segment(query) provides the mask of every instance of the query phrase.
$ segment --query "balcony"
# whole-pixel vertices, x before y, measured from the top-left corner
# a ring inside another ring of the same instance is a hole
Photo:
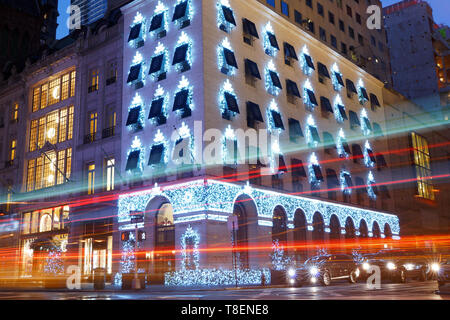
[[[111,137],[115,135],[115,127],[111,127],[103,129],[102,134],[102,139],[105,139]]]
[[[94,142],[95,141],[95,137],[96,133],[91,133],[86,135],[85,134],[83,141],[84,144],[89,144]]]

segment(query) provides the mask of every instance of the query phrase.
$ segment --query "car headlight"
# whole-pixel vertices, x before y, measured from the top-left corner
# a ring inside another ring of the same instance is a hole
[[[360,271],[358,267],[355,272],[356,277],[359,277],[360,275]]]
[[[293,277],[297,274],[296,273],[295,269],[291,268],[288,269],[288,275],[291,277]]]
[[[392,262],[388,262],[386,266],[388,270],[395,270],[397,268],[395,264]]]
[[[434,272],[439,272],[440,270],[440,264],[438,263],[432,263],[431,266],[431,270]]]
[[[317,276],[319,272],[319,269],[317,267],[313,266],[314,267],[310,267],[309,271],[310,275],[315,276]]]
[[[413,265],[415,264],[408,263],[410,264],[406,264],[404,265],[405,269],[409,271],[413,270],[415,266]]]
[[[368,270],[370,267],[369,263],[366,262],[362,264],[362,269],[364,270]]]

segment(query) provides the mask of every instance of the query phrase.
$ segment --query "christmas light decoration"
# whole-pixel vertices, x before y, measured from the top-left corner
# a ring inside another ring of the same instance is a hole
[[[336,140],[337,151],[341,158],[347,158],[349,155],[346,151],[343,144],[347,142],[345,136],[344,132],[342,128],[340,128],[338,134],[338,136]]]
[[[163,55],[161,66],[160,70],[151,73],[151,75],[155,82],[162,78],[160,76],[168,72],[170,67],[169,53],[168,51],[163,44],[159,42],[152,57],[151,61],[156,58],[162,55]]]
[[[370,135],[372,131],[372,127],[370,126],[370,122],[368,118],[367,111],[363,108],[361,112],[360,119],[361,124],[361,128],[363,132],[364,135],[366,136]]]
[[[371,168],[372,166],[373,168],[375,163],[373,157],[373,151],[370,145],[369,141],[366,141],[364,145],[364,149],[363,153],[365,166]]]
[[[188,90],[188,95],[186,105],[191,111],[191,113],[194,109],[193,96],[193,86],[191,86],[189,81],[183,74],[182,78],[179,83],[176,91],[174,97],[176,97],[178,93],[184,91],[184,90]],[[179,116],[182,117],[184,112],[186,112],[182,109],[179,109],[174,112]]]
[[[53,248],[49,249],[48,254],[45,260],[44,271],[45,272],[43,273],[56,275],[57,274],[63,274],[64,272],[64,265],[62,257],[62,251],[60,247],[51,247]]]
[[[349,187],[352,187],[348,185],[346,178],[346,176],[351,177],[350,173],[346,170],[341,170],[340,175],[340,181],[341,189],[345,194],[350,195],[352,191]]]
[[[305,137],[307,142],[309,146],[313,147],[317,147],[320,141],[317,141],[317,137],[316,136],[316,140],[313,135],[314,128],[316,132],[317,131],[317,127],[314,119],[312,115],[309,115],[307,119],[307,123],[305,131]]]
[[[182,28],[187,25],[188,20],[190,22],[192,19],[194,15],[194,9],[192,4],[192,0],[177,0],[174,6],[176,7],[178,5],[182,3],[187,2],[187,5],[186,12],[185,16],[179,18],[174,21],[175,24]]]
[[[139,154],[138,164],[137,165],[136,170],[142,172],[144,167],[145,152],[145,148],[143,147],[141,142],[139,138],[136,136],[135,136],[130,149],[128,150],[127,155],[127,159],[128,159],[131,153],[135,151],[140,151]],[[128,172],[131,173],[131,171]]]
[[[311,58],[310,59],[313,64],[313,60],[309,53],[309,51],[306,45],[305,45],[302,50],[302,53],[300,57],[300,65],[305,75],[310,76],[314,69],[308,64],[307,59]],[[308,56],[309,58],[306,57]]]
[[[236,27],[235,25],[226,19],[223,8],[221,7],[225,7],[228,8],[232,13],[232,9],[229,0],[221,0],[219,1],[218,1],[216,6],[217,8],[217,25],[219,29],[229,33]]]
[[[273,112],[277,113],[281,116],[279,108],[275,100],[273,99],[272,99],[267,109],[266,110],[266,114],[268,127],[268,131],[273,134],[279,134],[284,130],[280,127],[278,127],[275,121],[273,114]]]
[[[309,79],[307,79],[304,84],[303,89],[303,101],[308,111],[314,111],[316,104],[314,104],[310,97],[310,93],[309,95],[308,90],[314,94],[314,90]]]
[[[275,46],[274,46],[272,41],[276,41],[275,35],[274,31],[270,22],[268,22],[263,29],[263,44],[265,53],[275,58],[279,50],[280,49]]]
[[[154,117],[150,119],[151,124],[154,125],[164,124],[159,122],[163,119],[165,123],[169,117],[169,95],[168,93],[166,94],[164,89],[159,85],[158,85],[153,98],[151,106],[155,101],[159,101],[162,97],[163,101],[160,114],[158,117]]]
[[[279,75],[272,60],[270,60],[265,69],[265,85],[266,91],[275,96],[278,96],[281,90],[281,84],[280,80]]]
[[[338,77],[340,77],[341,82],[342,80],[342,74],[339,70],[338,64],[334,63],[331,69],[332,71],[332,76],[331,74],[332,82],[333,86],[336,91],[340,91],[343,87],[343,85],[339,82]]]
[[[344,113],[345,111],[345,107],[340,96],[341,95],[337,95],[334,101],[333,107],[333,111],[335,118],[338,123],[342,123],[344,120],[343,116],[340,109],[339,109],[341,105],[344,109]]]
[[[357,84],[357,88],[359,100],[362,105],[364,105],[368,100],[367,95],[364,84],[362,79],[359,79],[358,83]]]
[[[150,152],[154,147],[159,145],[163,145],[163,149],[161,157],[161,163],[155,164],[150,164],[151,169],[152,168],[156,168],[158,165],[163,164],[168,164],[169,160],[169,150],[170,146],[169,144],[169,140],[165,138],[159,128],[155,135],[154,139],[154,143],[152,144],[150,148]]]
[[[373,186],[376,182],[372,172],[370,171],[367,178],[367,190],[368,194],[371,199],[376,199],[377,195],[375,194]]]
[[[195,270],[199,268],[199,263],[200,257],[199,250],[200,236],[197,231],[196,231],[189,225],[185,231],[180,238],[180,242],[182,250],[182,257],[181,266],[182,270],[191,269]],[[192,247],[193,248],[188,248],[188,241]]]
[[[138,93],[136,93],[128,109],[128,113],[129,113],[134,109],[136,108],[140,108],[139,114],[138,118],[137,123],[128,126],[129,131],[130,130],[138,128],[142,128],[145,127],[145,110],[144,103],[141,97]]]
[[[320,185],[320,183],[321,181],[317,179],[314,167],[321,167],[317,158],[316,154],[313,152],[310,156],[308,166],[309,177],[310,179],[309,180],[311,184]]]
[[[272,269],[277,271],[286,270],[286,268],[291,262],[291,258],[287,256],[285,256],[284,247],[282,244],[280,244],[278,239],[274,239],[272,243],[272,253],[270,254],[272,266]]]
[[[178,47],[179,48],[184,45],[187,45],[185,60],[179,62],[174,65],[177,72],[182,72],[187,70],[191,68],[193,63],[192,50],[193,46],[192,39],[183,31],[180,36],[177,42],[174,52],[176,52]]]
[[[229,115],[229,117],[235,116],[237,114],[234,110],[230,110],[226,96],[226,94],[228,94],[235,99],[236,104],[236,108],[237,108],[238,102],[237,96],[229,79],[227,79],[219,92],[219,102],[218,100],[220,110],[223,116],[224,115]]]
[[[217,48],[218,66],[219,70],[225,74],[230,76],[234,75],[237,69],[237,67],[233,65],[228,64],[225,54],[226,54],[226,50],[229,50],[229,54],[233,56],[234,56],[234,51],[227,37],[222,42]],[[233,63],[235,62],[234,60]]]
[[[156,7],[153,15],[151,21],[157,16],[162,14],[163,16],[162,15],[161,25],[153,30],[150,31],[151,36],[159,38],[164,34],[164,36],[167,32],[169,27],[169,23],[168,8],[160,1],[158,1],[158,3]]]
[[[138,11],[135,16],[131,25],[130,24],[130,29],[137,28],[139,28],[138,25],[140,25],[140,27],[139,32],[133,39],[129,41],[129,45],[134,48],[139,47],[142,43],[142,42],[146,40],[146,31],[145,33],[146,27],[146,22],[144,16]]]

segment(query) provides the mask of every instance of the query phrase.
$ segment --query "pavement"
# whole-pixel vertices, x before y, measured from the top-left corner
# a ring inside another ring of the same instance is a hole
[[[316,286],[309,286],[298,288],[292,288],[280,286],[241,288],[192,288],[188,287],[180,288],[173,288],[161,286],[150,286],[143,290],[138,291],[117,289],[111,286],[99,291],[86,287],[78,291],[62,290],[51,290],[32,288],[24,289],[0,288],[0,300],[293,300],[424,300],[450,300],[450,291],[446,294],[437,292],[438,286],[436,281],[421,282],[417,281],[410,281],[404,284],[392,283],[383,283],[380,290],[368,289],[365,283],[350,284],[346,282],[336,283],[328,287]]]

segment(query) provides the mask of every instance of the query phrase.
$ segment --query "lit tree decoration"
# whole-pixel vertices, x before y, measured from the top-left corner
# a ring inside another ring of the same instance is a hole
[[[313,71],[313,69],[309,66],[308,65],[306,59],[306,55],[310,56],[312,61],[312,58],[309,53],[309,51],[306,45],[305,45],[302,50],[302,53],[300,59],[300,65],[305,75],[310,76]]]
[[[334,63],[331,69],[332,71],[332,76],[331,74],[332,79],[332,83],[334,88],[336,91],[340,91],[342,88],[343,87],[338,81],[337,75],[339,75],[341,78],[342,80],[342,74],[339,70],[338,64]]]
[[[270,35],[275,36],[274,31],[270,22],[268,22],[264,28],[263,31],[263,44],[266,55],[267,54],[275,58],[279,50],[278,48],[272,46],[272,44],[270,40]]]
[[[291,263],[291,258],[289,257],[285,257],[284,248],[284,246],[280,244],[278,239],[274,239],[272,243],[272,252],[270,255],[273,269],[276,270],[280,271],[281,270],[285,270],[287,266]]]
[[[236,100],[236,103],[238,100],[233,87],[228,78],[223,85],[222,88],[219,93],[219,107],[222,115],[231,113],[232,117],[236,115],[236,113],[229,110],[228,107],[226,98],[225,93],[227,93],[233,96]]]
[[[320,166],[319,162],[315,153],[313,152],[310,156],[309,160],[308,169],[309,173],[310,181],[311,184],[320,185],[320,180],[317,179],[315,174],[314,167],[315,166]]]
[[[163,14],[163,21],[160,27],[160,28],[154,30],[150,32],[152,36],[156,36],[160,34],[164,31],[168,31],[169,24],[168,9],[161,1],[158,1],[158,3],[155,9],[154,14],[152,17],[152,19],[156,16],[160,14]]]
[[[62,251],[60,247],[52,247],[49,251],[45,261],[44,272],[44,273],[49,274],[54,274],[52,275],[60,274],[64,273],[64,265],[62,257]]]
[[[370,171],[368,175],[367,182],[367,190],[368,194],[371,199],[376,199],[377,196],[376,195],[374,191],[373,186],[376,182],[372,172]]]
[[[166,94],[164,88],[159,85],[158,85],[153,98],[152,103],[162,98],[163,99],[163,105],[161,109],[161,115],[164,119],[166,122],[169,116],[169,100],[170,98],[168,93]],[[156,117],[149,120],[154,125],[164,124],[159,122],[158,117]]]
[[[365,87],[362,79],[359,79],[358,83],[357,84],[357,88],[359,100],[362,105],[363,105],[368,101],[366,97],[363,94],[363,90],[365,90]]]
[[[345,120],[344,119],[339,109],[340,104],[341,106],[345,106],[344,105],[340,96],[341,95],[337,95],[334,102],[333,109],[334,114],[337,122],[341,123]]]
[[[183,31],[180,36],[177,42],[176,47],[174,52],[175,52],[177,48],[183,45],[187,44],[188,48],[186,52],[186,57],[185,61],[177,63],[174,68],[178,71],[176,72],[181,72],[185,70],[186,68],[186,63],[189,68],[192,67],[192,61],[193,63],[192,56],[192,39]]]
[[[314,90],[309,79],[307,79],[304,84],[303,88],[303,101],[305,105],[309,111],[314,111],[315,106],[310,99],[308,94],[308,90],[312,91],[314,94]]]
[[[181,235],[180,242],[182,249],[182,257],[181,266],[182,270],[190,269],[195,270],[199,268],[199,262],[200,258],[199,249],[200,237],[197,231],[196,231],[189,225],[184,233]],[[193,246],[188,248],[188,245]]]
[[[187,1],[187,4],[186,15],[183,17],[173,22],[181,28],[184,24],[187,20],[188,21],[192,20],[194,14],[194,10],[192,4],[192,0],[177,0],[175,4],[175,6],[184,2]]]
[[[226,20],[222,7],[223,6],[229,8],[231,11],[231,6],[229,2],[229,0],[219,0],[217,3],[217,25],[219,29],[224,31],[228,33],[232,31],[235,26],[231,23]]]
[[[144,16],[138,11],[135,16],[131,25],[130,24],[130,28],[132,28],[140,24],[141,24],[140,30],[139,34],[136,39],[129,41],[129,45],[134,48],[138,47],[139,44],[146,39],[146,31],[145,33],[146,28],[146,24]]]
[[[132,152],[136,151],[140,151],[139,156],[138,164],[137,167],[138,171],[143,171],[143,167],[145,156],[145,150],[140,140],[137,136],[135,136],[130,149],[127,154],[127,159]]]
[[[280,114],[281,116],[279,108],[275,100],[273,99],[272,99],[267,109],[266,110],[266,114],[268,121],[268,129],[271,134],[279,134],[283,131],[282,128],[277,128],[275,122],[274,117],[273,119],[272,111]]]
[[[372,159],[370,154],[369,153],[369,149],[373,154],[373,151],[370,145],[369,141],[366,141],[364,146],[364,150],[363,154],[364,156],[364,160],[366,167],[370,167],[368,168],[374,167],[375,162]]]
[[[369,121],[367,111],[364,109],[362,109],[360,117],[361,127],[362,130],[364,135],[366,136],[370,135],[372,130],[371,126],[369,127],[370,122]]]
[[[342,128],[340,128],[338,133],[337,142],[337,150],[339,155],[343,158],[346,158],[350,155],[345,151],[344,147],[344,143],[346,142],[346,140],[344,132]]]
[[[128,109],[128,113],[129,112],[135,108],[140,107],[140,110],[138,119],[138,123],[132,126],[130,125],[128,129],[130,130],[137,127],[141,128],[145,127],[145,112],[144,103],[141,97],[138,93],[136,93]]]
[[[218,67],[220,71],[227,75],[232,76],[236,73],[236,68],[232,66],[228,65],[225,56],[225,51],[224,49],[230,50],[234,55],[234,51],[228,39],[229,38],[224,38],[224,39],[221,44],[217,47]]]
[[[277,87],[274,83],[271,76],[271,72],[275,73],[279,80],[279,73],[278,73],[272,60],[270,60],[265,69],[265,83],[266,91],[275,96],[278,96],[281,90],[281,88]]]
[[[350,187],[347,183],[346,179],[345,178],[346,175],[350,176],[350,174],[349,172],[345,170],[341,170],[340,177],[340,183],[342,192],[348,195],[349,195],[353,192],[352,191],[349,187]]]
[[[161,75],[168,72],[170,67],[169,53],[168,51],[163,44],[159,42],[152,57],[152,59],[157,57],[161,55],[163,55],[163,61],[161,65],[161,69],[157,72],[153,72],[151,75],[155,81],[158,81]]]
[[[121,268],[121,273],[124,274],[133,272],[135,269],[135,264],[134,243],[134,236],[133,232],[130,232],[129,236],[129,240],[127,241],[122,242]]]
[[[317,128],[315,121],[312,115],[309,115],[307,119],[307,124],[305,132],[305,137],[307,142],[309,146],[313,147],[317,147],[319,143],[318,141],[314,140],[310,127]]]

